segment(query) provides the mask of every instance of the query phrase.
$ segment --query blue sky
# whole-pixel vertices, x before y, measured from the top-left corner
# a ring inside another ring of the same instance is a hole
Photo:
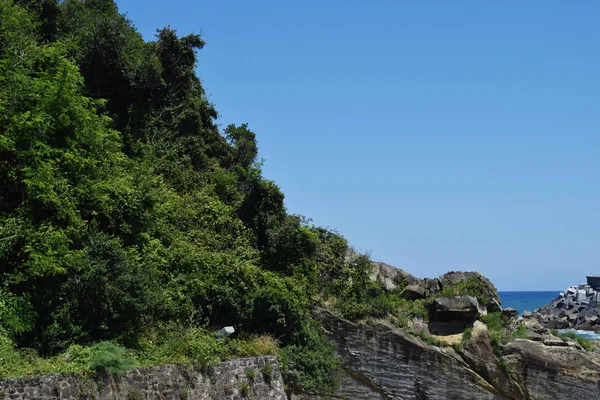
[[[357,250],[370,252],[373,259],[387,262],[421,277],[433,277],[450,270],[479,270],[502,290],[555,290],[584,281],[586,273],[600,274],[600,24],[600,2],[594,1],[289,1],[196,1],[116,0],[146,39],[151,40],[157,28],[169,25],[181,34],[199,33],[208,44],[199,54],[198,74],[220,115],[219,124],[248,122],[257,135],[266,178],[275,180],[285,193],[288,211],[312,217],[314,223],[339,230]]]

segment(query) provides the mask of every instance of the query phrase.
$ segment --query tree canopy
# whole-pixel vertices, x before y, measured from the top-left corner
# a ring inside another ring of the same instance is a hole
[[[333,231],[311,225],[304,217],[287,214],[281,189],[262,175],[256,136],[246,123],[218,129],[216,108],[208,100],[195,70],[204,41],[197,35],[180,36],[169,27],[158,30],[154,41],[145,42],[112,0],[11,0],[0,2],[0,266],[0,333],[14,341],[16,348],[33,348],[43,355],[54,355],[75,344],[84,346],[110,339],[135,349],[154,331],[172,323],[187,327],[234,325],[241,335],[268,333],[279,339],[294,382],[307,390],[333,391],[338,363],[312,318],[310,308],[334,296],[354,316],[367,315],[369,308],[357,305],[381,289],[369,279],[368,258],[351,258],[347,240]]]

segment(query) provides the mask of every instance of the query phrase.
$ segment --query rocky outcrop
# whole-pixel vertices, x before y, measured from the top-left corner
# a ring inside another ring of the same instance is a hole
[[[86,399],[103,400],[147,400],[170,399],[211,400],[215,399],[230,400],[246,398],[277,400],[287,400],[278,362],[274,356],[259,357],[235,359],[224,362],[204,372],[196,371],[188,367],[172,365],[167,365],[146,369],[139,369],[125,373],[120,377],[109,375],[99,385],[96,381],[73,375],[58,375],[0,381],[0,400],[82,400]],[[268,377],[262,374],[265,363],[272,365],[272,371]],[[251,369],[256,373],[247,373]]]
[[[476,321],[473,326],[471,337],[457,352],[450,347],[439,347],[430,345],[382,321],[368,324],[355,324],[320,309],[315,311],[315,315],[321,322],[328,336],[337,347],[344,367],[350,374],[343,385],[345,392],[335,393],[338,397],[353,399],[511,399],[539,400],[581,398],[590,399],[600,399],[600,354],[596,352],[586,352],[575,342],[565,342],[561,339],[551,335],[549,330],[532,321],[527,324],[533,335],[538,334],[537,340],[514,339],[505,345],[493,346],[489,332],[483,323]]]
[[[380,279],[388,290],[392,290],[399,286],[404,287],[408,285],[417,284],[415,285],[423,287],[423,280],[415,277],[407,272],[382,262],[372,262],[373,268],[371,276],[372,280]]]
[[[410,300],[434,296],[440,293],[446,288],[469,282],[477,284],[483,296],[490,299],[489,304],[482,304],[489,312],[500,311],[501,302],[497,290],[491,282],[484,276],[478,272],[449,272],[437,278],[431,278],[420,279],[402,270],[381,262],[372,262],[373,267],[371,277],[372,280],[381,280],[388,290],[392,290],[398,288],[404,288],[403,297]]]
[[[405,399],[506,399],[504,395],[471,369],[467,363],[450,348],[442,348],[429,345],[416,338],[407,335],[399,329],[381,322],[367,325],[356,324],[335,316],[326,310],[316,310],[315,315],[321,322],[329,337],[337,346],[344,368],[356,375],[369,386],[371,398]]]
[[[524,399],[527,397],[518,380],[511,376],[507,369],[502,365],[494,351],[491,344],[491,339],[489,331],[485,325],[479,321],[475,321],[470,338],[459,351],[460,356],[467,362],[472,369],[499,390],[503,392],[508,398],[515,399]]]
[[[600,293],[588,284],[581,284],[577,286],[572,286],[563,292],[549,304],[542,307],[531,312],[524,312],[523,317],[537,320],[546,327],[553,329],[570,329],[587,330],[600,332]]]
[[[580,350],[574,346],[554,345],[550,343],[538,342],[522,339],[517,339],[502,347],[503,359],[511,370],[513,376],[518,377],[522,386],[526,388],[528,397],[533,400],[575,399],[585,399],[595,400],[600,399],[600,358],[596,352],[591,353]]]
[[[454,296],[452,297],[441,297],[434,300],[432,308],[432,313],[433,321],[440,321],[442,322],[458,320],[472,320],[478,318],[482,315],[486,314],[486,310],[481,308],[477,299],[471,296]]]

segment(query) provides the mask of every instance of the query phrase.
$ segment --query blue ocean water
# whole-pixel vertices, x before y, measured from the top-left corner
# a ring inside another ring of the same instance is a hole
[[[526,310],[531,311],[549,303],[559,296],[560,291],[501,291],[499,294],[503,308],[510,307],[517,309],[520,315]]]
[[[499,294],[503,308],[511,307],[517,310],[521,314],[526,310],[531,311],[549,303],[557,297],[560,291],[501,291]],[[578,335],[593,340],[600,340],[600,334],[595,333],[592,331],[584,331],[578,330],[574,332]],[[562,333],[571,331],[573,330],[558,330]]]

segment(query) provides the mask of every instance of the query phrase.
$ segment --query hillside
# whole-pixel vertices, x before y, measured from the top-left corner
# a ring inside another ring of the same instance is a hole
[[[2,389],[9,386],[25,399],[49,381],[47,398],[56,398],[54,390],[61,385],[89,391],[88,396],[111,396],[114,388],[94,383],[116,382],[123,376],[132,391],[145,372],[153,376],[144,381],[146,393],[155,393],[158,380],[171,388],[204,396],[231,388],[226,378],[210,382],[212,370],[235,375],[236,396],[255,389],[273,396],[352,396],[352,389],[376,396],[432,398],[465,395],[498,398],[542,398],[573,383],[557,380],[560,389],[539,383],[563,371],[556,357],[582,360],[593,367],[569,366],[568,370],[590,387],[600,374],[598,354],[589,343],[557,338],[501,309],[496,289],[482,274],[452,272],[435,279],[421,279],[353,251],[342,234],[312,224],[307,217],[287,213],[281,188],[262,175],[257,136],[246,122],[221,128],[216,124],[218,113],[195,72],[204,42],[199,35],[183,35],[167,27],[158,30],[154,41],[146,42],[112,0],[9,0],[0,2],[0,392],[0,397],[19,398]],[[236,333],[227,339],[215,333],[224,326],[234,326]],[[439,371],[444,371],[444,388],[434,386]],[[535,366],[524,379],[512,371],[529,368]],[[531,356],[550,353],[537,367]],[[406,369],[406,374],[391,373],[387,364]],[[206,386],[192,388],[193,374]],[[171,372],[177,382],[160,380]],[[252,390],[247,382],[259,382]]]
[[[146,43],[112,0],[46,1],[5,1],[0,4],[0,261],[3,273],[0,288],[0,331],[2,335],[0,377],[52,372],[91,370],[90,361],[97,354],[121,352],[103,342],[109,341],[126,347],[137,365],[153,365],[173,361],[211,363],[231,356],[277,352],[284,361],[290,384],[309,390],[330,391],[337,385],[339,362],[310,313],[312,306],[326,303],[346,317],[385,316],[400,297],[384,291],[382,284],[369,280],[370,262],[366,256],[353,257],[347,241],[338,233],[312,225],[304,217],[287,213],[280,187],[262,176],[255,133],[244,123],[220,130],[215,121],[218,115],[194,71],[204,42],[198,35],[180,35],[169,27],[157,30],[156,40]],[[209,333],[226,325],[233,325],[238,332],[234,341],[226,344]],[[65,364],[63,354],[79,354]]]

